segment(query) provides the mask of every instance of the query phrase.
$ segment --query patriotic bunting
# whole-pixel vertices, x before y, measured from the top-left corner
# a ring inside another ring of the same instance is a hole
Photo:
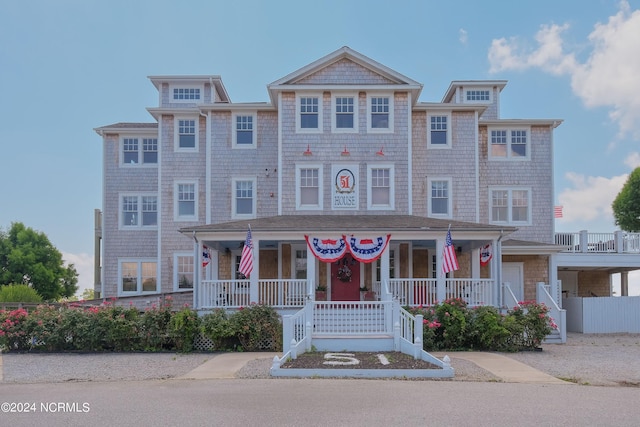
[[[372,239],[360,239],[353,236],[349,237],[343,236],[343,238],[346,243],[348,249],[357,261],[365,263],[370,263],[377,260],[381,256],[388,244],[391,235],[390,234],[385,237],[383,236]]]
[[[343,238],[335,239],[322,239],[305,235],[308,247],[315,257],[321,261],[327,263],[336,261],[342,258],[348,249]]]

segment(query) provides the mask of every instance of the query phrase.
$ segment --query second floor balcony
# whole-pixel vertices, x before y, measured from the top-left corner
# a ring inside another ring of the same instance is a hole
[[[577,253],[592,253],[611,254],[615,253],[626,254],[640,253],[640,233],[631,233],[618,230],[612,233],[591,233],[584,230],[577,232],[561,232],[555,233],[555,244],[567,247],[564,252]]]

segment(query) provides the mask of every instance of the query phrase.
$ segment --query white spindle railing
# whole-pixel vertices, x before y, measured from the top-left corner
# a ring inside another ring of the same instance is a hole
[[[537,302],[545,304],[549,309],[548,315],[551,317],[557,326],[560,334],[561,342],[566,344],[566,310],[560,308],[559,306],[548,291],[549,286],[544,284],[543,282],[539,282],[537,288]]]
[[[391,326],[387,320],[391,316],[386,313],[392,309],[392,301],[381,301],[363,302],[359,301],[349,302],[335,302],[315,301],[313,309],[313,331],[314,335],[345,335],[392,334]]]
[[[204,280],[200,283],[199,296],[200,308],[232,307],[242,307],[250,304],[250,280]],[[277,307],[302,307],[309,296],[308,284],[306,279],[260,279],[258,283],[258,291],[259,303]]]
[[[520,305],[518,300],[515,296],[510,286],[510,282],[506,282],[502,284],[502,307],[504,308],[511,309],[515,307],[519,307]]]
[[[580,232],[560,232],[555,234],[555,244],[565,246],[567,252],[600,253],[640,253],[640,233],[629,233],[618,230],[612,233],[591,233],[584,230]]]
[[[492,305],[493,297],[493,291],[494,283],[493,279],[446,279],[446,298],[459,298],[465,301],[468,306],[475,306]]]
[[[415,306],[422,305],[427,306],[435,304],[437,299],[436,292],[436,279],[410,278],[395,278],[389,280],[389,285],[390,291],[395,298],[397,298],[401,306]]]

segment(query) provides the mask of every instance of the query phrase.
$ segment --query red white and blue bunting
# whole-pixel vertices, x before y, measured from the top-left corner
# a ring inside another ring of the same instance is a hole
[[[374,238],[358,238],[354,236],[347,237],[343,235],[340,239],[322,239],[305,235],[309,250],[311,251],[316,258],[323,262],[333,262],[342,258],[347,251],[351,253],[354,259],[360,262],[369,263],[376,261],[382,254],[386,248],[390,240],[391,234]]]

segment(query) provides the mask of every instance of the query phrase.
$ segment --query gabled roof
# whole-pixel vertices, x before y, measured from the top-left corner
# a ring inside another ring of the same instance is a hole
[[[303,84],[302,80],[340,61],[345,60],[352,62],[384,78],[389,84],[375,85],[377,84],[367,85],[373,88],[383,88],[387,89],[395,87],[412,93],[413,103],[417,100],[424,85],[399,73],[377,62],[346,46],[341,48],[303,67],[268,85],[269,94],[273,105],[277,105],[277,93],[285,90],[300,89],[317,90],[326,87],[338,87],[349,88],[349,85],[344,83],[338,84],[334,83],[318,84]],[[354,87],[362,88],[362,84],[355,83]]]

